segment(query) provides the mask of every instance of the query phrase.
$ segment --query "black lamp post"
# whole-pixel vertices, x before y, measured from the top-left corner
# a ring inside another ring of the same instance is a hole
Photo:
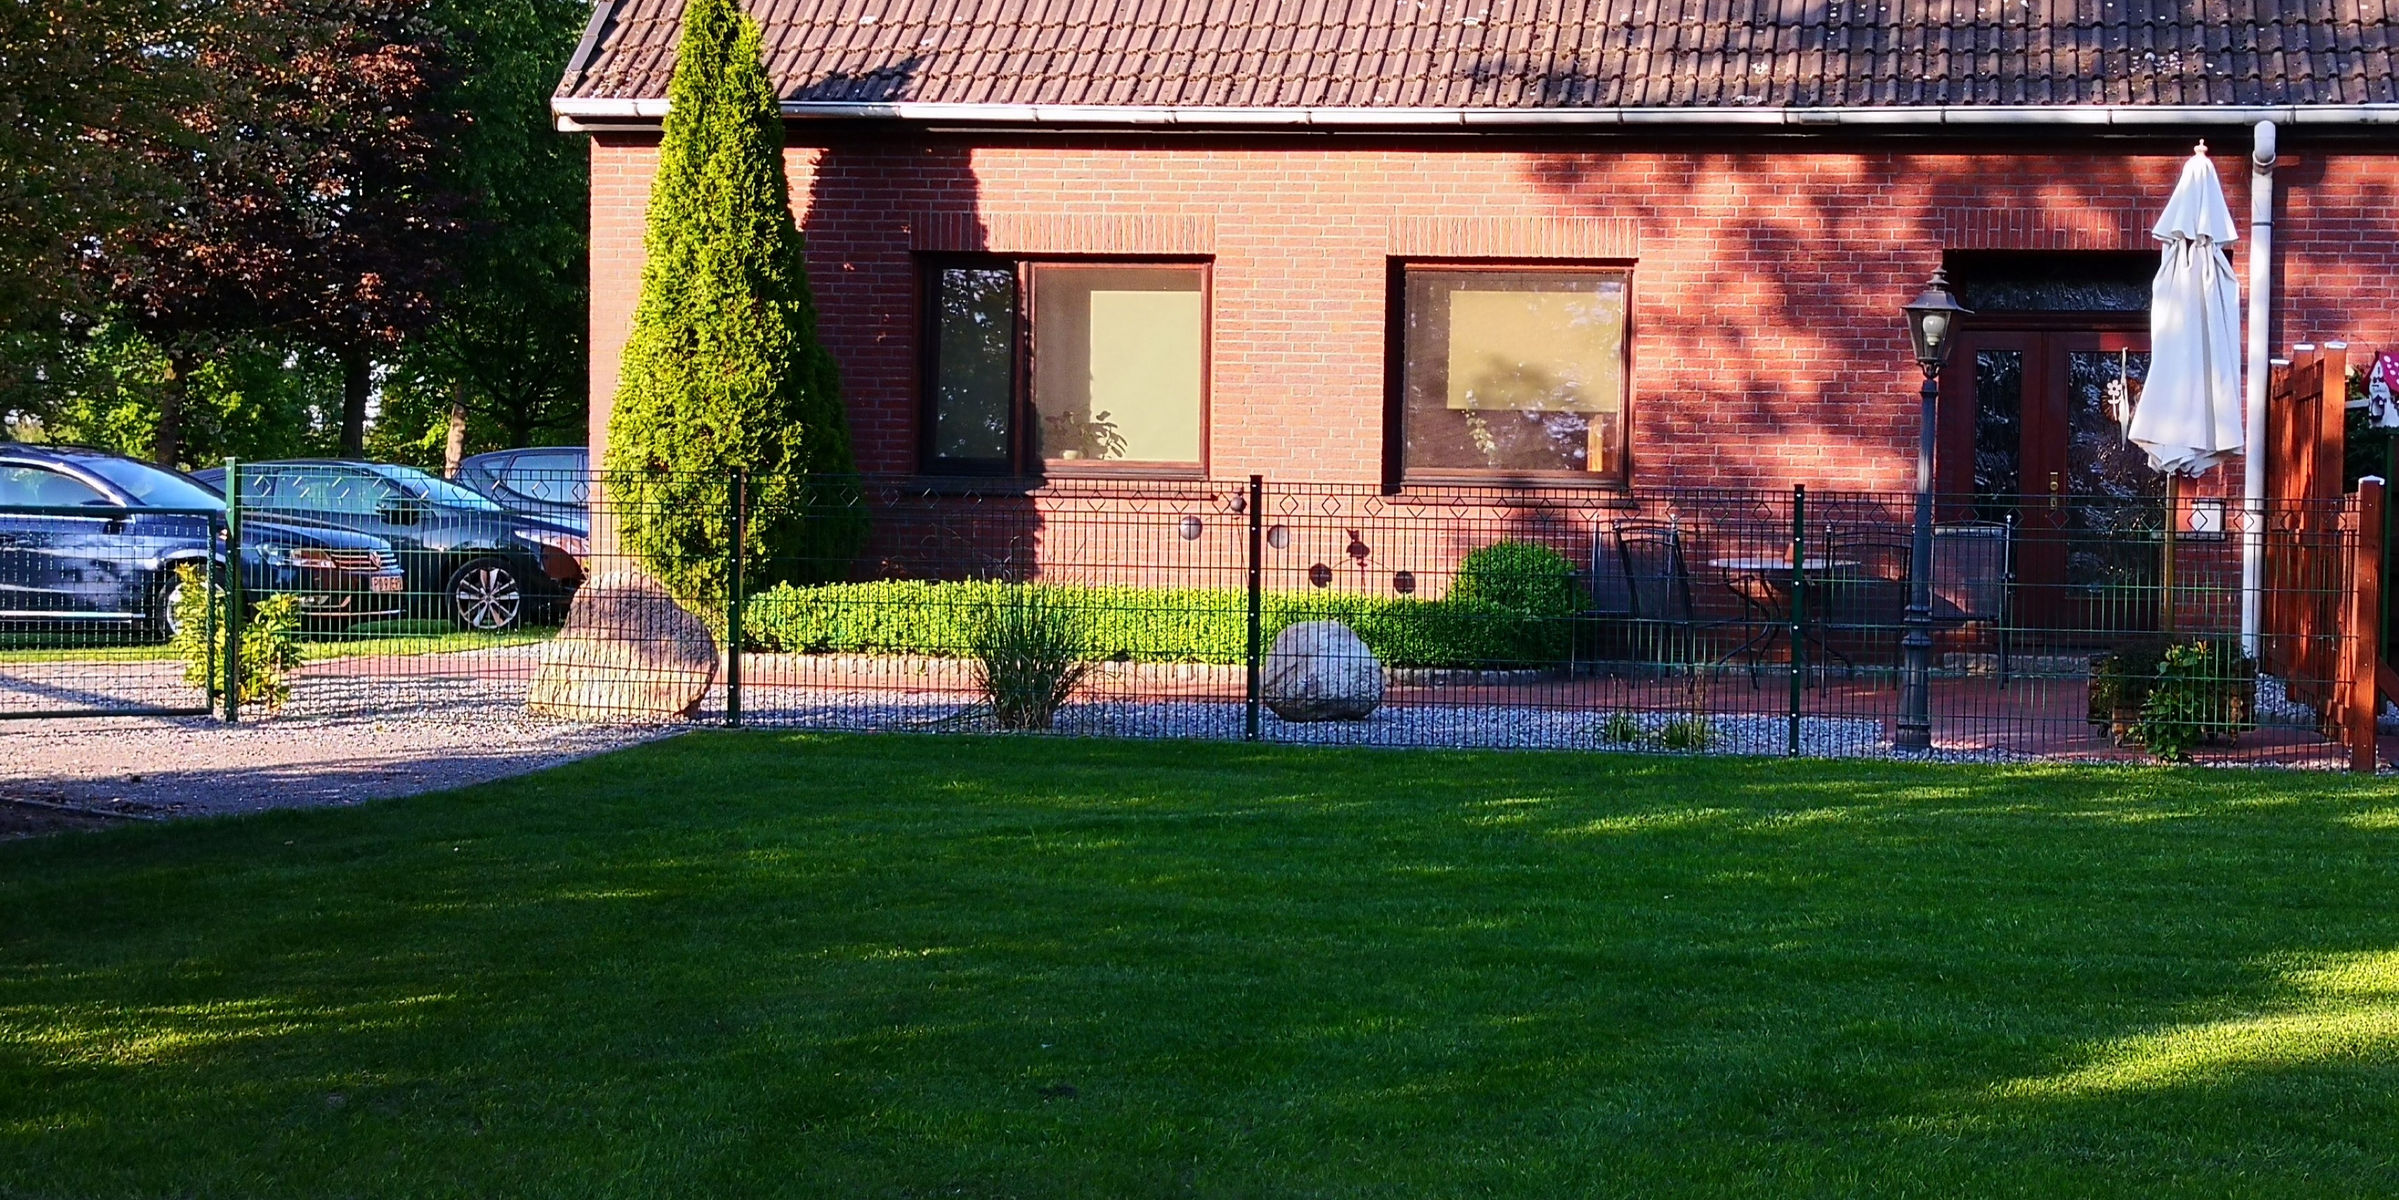
[[[1938,269],[1919,296],[1904,307],[1916,360],[1923,373],[1912,554],[1910,558],[1910,597],[1904,617],[1906,631],[1901,642],[1903,659],[1899,716],[1894,740],[1897,748],[1915,750],[1931,748],[1929,686],[1931,650],[1931,591],[1933,458],[1939,374],[1949,352],[1959,318],[1968,314],[1949,290],[1944,271]]]

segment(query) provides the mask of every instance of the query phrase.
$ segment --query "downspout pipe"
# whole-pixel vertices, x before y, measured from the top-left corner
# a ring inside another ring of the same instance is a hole
[[[2269,335],[2271,330],[2274,173],[2277,156],[2277,126],[2272,120],[2261,120],[2254,125],[2250,186],[2250,243],[2248,249],[2249,284],[2244,401],[2243,503],[2244,514],[2240,627],[2244,653],[2255,661],[2260,655],[2262,579],[2266,484],[2267,395],[2269,376]]]

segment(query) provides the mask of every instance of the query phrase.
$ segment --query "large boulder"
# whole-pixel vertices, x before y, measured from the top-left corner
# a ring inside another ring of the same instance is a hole
[[[695,711],[717,676],[719,654],[708,628],[680,606],[654,579],[634,572],[612,572],[596,576],[578,590],[561,631],[543,650],[527,701],[535,714],[583,720],[653,720],[689,716]]]
[[[1377,657],[1349,627],[1337,621],[1317,621],[1290,625],[1277,636],[1263,666],[1262,700],[1278,717],[1295,722],[1365,719],[1380,703],[1384,694],[1383,669]]]

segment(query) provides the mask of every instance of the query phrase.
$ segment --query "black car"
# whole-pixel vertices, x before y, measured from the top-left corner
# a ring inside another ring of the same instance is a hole
[[[410,467],[341,460],[292,460],[238,464],[242,511],[279,522],[349,529],[384,539],[395,549],[421,614],[442,616],[469,630],[496,631],[559,617],[583,577],[584,535],[570,527],[515,514],[476,492]],[[222,490],[224,469],[197,472],[196,477]]]
[[[491,499],[511,511],[577,530],[588,536],[589,454],[584,446],[513,448],[463,458],[455,481]]]
[[[225,506],[219,495],[185,475],[102,450],[0,442],[0,624],[139,629],[160,637],[173,635],[180,565],[224,561],[219,536]],[[395,616],[404,610],[402,575],[390,544],[366,534],[258,520],[244,524],[241,557],[244,591],[253,596],[296,594],[305,616],[319,621]]]

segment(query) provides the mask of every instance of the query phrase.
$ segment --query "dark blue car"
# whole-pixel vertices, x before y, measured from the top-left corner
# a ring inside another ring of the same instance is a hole
[[[461,628],[493,632],[560,617],[583,577],[584,535],[573,528],[510,512],[482,495],[411,467],[340,460],[288,460],[239,464],[243,513],[280,523],[352,530],[387,541],[398,555],[412,597],[422,615],[446,617]],[[224,471],[220,468],[196,473],[194,477],[221,491]]]
[[[462,460],[455,480],[514,512],[589,535],[588,509],[590,466],[587,449],[578,445],[509,449],[470,456]]]
[[[172,636],[180,565],[222,562],[223,500],[188,476],[122,456],[89,449],[0,442],[0,624],[135,629],[153,636]],[[256,520],[244,523],[241,561],[245,590],[249,595],[295,594],[306,617],[321,621],[396,616],[403,610],[403,579],[390,544],[369,535]]]

